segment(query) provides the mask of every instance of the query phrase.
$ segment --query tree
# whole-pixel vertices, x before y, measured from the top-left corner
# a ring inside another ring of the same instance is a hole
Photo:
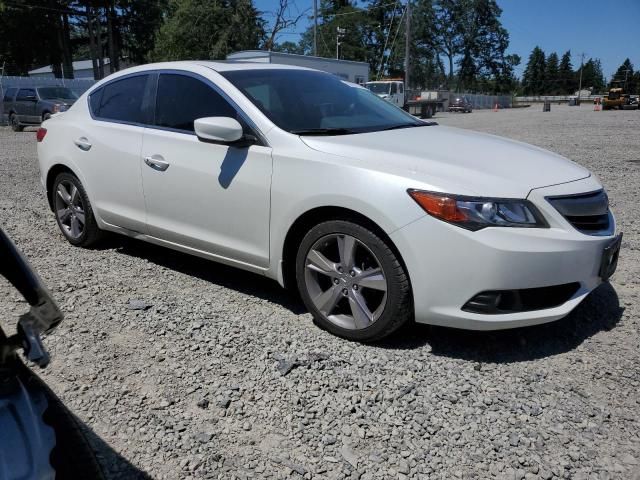
[[[273,47],[273,51],[286,53],[303,55],[304,51],[301,45],[297,43],[289,41],[287,41],[280,43],[276,43]]]
[[[590,59],[583,65],[582,80],[582,88],[590,89],[594,92],[600,92],[604,90],[606,84],[599,59]]]
[[[635,72],[634,74],[634,67],[629,58],[626,58],[625,60],[619,67],[612,77],[612,81],[622,82],[624,86],[626,93],[635,93],[638,88]]]
[[[547,57],[545,69],[545,82],[544,93],[553,95],[557,95],[561,93],[560,77],[559,70],[559,59],[557,53],[553,52]]]
[[[279,33],[288,28],[295,27],[302,17],[303,18],[309,9],[302,12],[292,12],[295,2],[291,2],[288,0],[278,0],[278,5],[275,11],[267,13],[273,16],[273,20],[270,24],[264,46],[264,50],[272,50],[276,44],[276,39]]]
[[[461,2],[454,0],[437,0],[434,4],[434,19],[433,24],[434,32],[434,43],[438,52],[443,55],[448,59],[448,80],[451,85],[454,73],[454,60],[457,55],[461,53],[463,44],[462,30],[459,22]]]
[[[236,50],[257,49],[264,36],[264,21],[260,19],[256,10],[250,0],[172,0],[169,14],[159,31],[153,56],[156,60],[211,59],[224,59],[226,55]]]
[[[477,89],[478,84],[477,80],[481,78],[499,80],[512,77],[512,67],[508,62],[505,54],[509,44],[509,36],[499,20],[502,11],[495,0],[457,0],[460,2],[459,11],[457,16],[462,34],[462,42],[461,57],[457,64],[461,67],[458,73],[458,90]],[[495,94],[501,90],[496,82],[485,82],[485,86],[492,85]]]
[[[573,94],[577,88],[576,76],[571,61],[571,51],[566,51],[561,58],[558,71],[558,78],[559,94]]]
[[[540,47],[536,46],[532,51],[529,57],[527,65],[523,74],[522,82],[524,93],[531,95],[539,95],[544,93],[545,81],[546,60],[544,51]]]

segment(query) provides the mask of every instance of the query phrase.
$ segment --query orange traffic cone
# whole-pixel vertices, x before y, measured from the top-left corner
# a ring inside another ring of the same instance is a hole
[[[494,112],[498,112],[499,108],[498,102],[497,104],[496,102],[492,111]]]

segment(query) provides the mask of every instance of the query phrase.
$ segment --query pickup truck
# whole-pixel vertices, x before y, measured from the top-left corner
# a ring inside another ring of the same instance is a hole
[[[443,108],[443,102],[439,97],[439,92],[410,92],[404,88],[404,80],[387,79],[385,80],[372,81],[365,83],[365,87],[381,98],[403,109],[413,115],[423,118],[429,118],[433,116],[435,112]]]
[[[8,88],[3,98],[3,110],[8,117],[9,122],[13,130],[17,132],[22,131],[25,126],[38,125],[43,121],[51,117],[53,114],[65,111],[76,101],[77,95],[70,88],[55,86],[43,86],[45,87]]]

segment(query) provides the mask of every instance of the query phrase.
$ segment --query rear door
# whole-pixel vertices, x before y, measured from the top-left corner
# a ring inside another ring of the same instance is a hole
[[[144,198],[142,190],[140,166],[140,158],[144,126],[148,119],[147,106],[151,95],[150,86],[151,75],[145,73],[131,75],[113,80],[90,94],[89,101],[92,120],[76,126],[72,139],[77,149],[75,159],[85,175],[93,206],[103,220],[109,224],[137,232],[144,232],[146,227]]]
[[[269,222],[272,163],[271,148],[261,144],[243,148],[200,141],[194,132],[193,121],[198,118],[218,116],[236,118],[243,124],[242,116],[209,80],[184,72],[160,73],[158,78],[155,108],[155,126],[145,130],[141,162],[144,192],[147,209],[148,234],[158,238],[218,256],[221,260],[227,259],[267,268],[269,257]],[[144,162],[145,158],[163,162],[168,168],[159,170]],[[245,132],[256,134],[245,122]]]

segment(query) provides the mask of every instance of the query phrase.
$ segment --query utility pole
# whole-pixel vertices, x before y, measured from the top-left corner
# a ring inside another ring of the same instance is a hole
[[[581,62],[579,80],[579,88],[577,98],[577,104],[579,107],[580,103],[580,99],[582,87],[582,80],[583,66],[585,53],[583,52],[581,55]]]
[[[337,26],[336,32],[337,30],[336,37],[336,59],[339,59],[339,48],[341,44],[340,39],[342,39],[345,33],[346,33],[346,29],[338,27]]]
[[[314,17],[313,38],[313,55],[316,56],[318,55],[317,50],[317,29],[318,25],[317,20],[318,13],[317,8],[317,0],[314,0],[313,3]]]
[[[405,49],[405,92],[409,89],[410,66],[410,42],[411,12],[411,0],[407,0],[406,11],[405,9],[406,21]]]

